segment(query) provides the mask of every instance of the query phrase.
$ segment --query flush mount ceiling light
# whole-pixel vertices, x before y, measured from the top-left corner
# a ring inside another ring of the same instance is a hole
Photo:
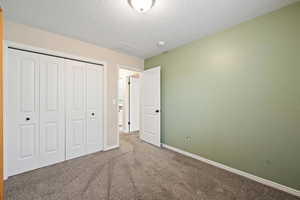
[[[162,47],[165,46],[166,42],[164,41],[158,41],[157,44],[158,47]]]
[[[147,12],[148,11],[154,6],[155,2],[155,0],[128,0],[129,5],[135,10],[138,12],[143,13]]]

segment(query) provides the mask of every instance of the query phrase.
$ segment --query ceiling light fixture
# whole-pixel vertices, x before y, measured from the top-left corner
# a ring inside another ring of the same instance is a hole
[[[128,0],[129,5],[135,10],[140,13],[144,13],[148,11],[154,6],[155,2],[155,0]]]
[[[165,46],[166,42],[165,44],[165,41],[158,41],[157,45],[158,47],[162,47]]]

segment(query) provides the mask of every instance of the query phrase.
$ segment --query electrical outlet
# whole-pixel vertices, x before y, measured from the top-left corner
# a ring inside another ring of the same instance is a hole
[[[267,165],[271,165],[272,164],[271,160],[266,160],[265,163]]]
[[[186,136],[185,139],[185,143],[187,144],[191,144],[191,136]]]

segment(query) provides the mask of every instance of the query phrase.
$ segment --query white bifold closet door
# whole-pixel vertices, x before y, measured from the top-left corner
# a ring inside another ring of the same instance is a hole
[[[66,123],[66,159],[70,159],[84,155],[85,151],[86,135],[86,100],[85,96],[86,92],[86,75],[85,64],[83,63],[72,61],[66,61],[66,92],[67,96],[66,101],[67,116]]]
[[[103,129],[104,125],[103,98],[103,93],[104,89],[103,85],[104,81],[103,73],[104,75],[103,67],[89,64],[86,64],[86,91],[86,95],[87,123],[86,151],[87,155],[88,154],[96,152],[103,150]]]
[[[39,77],[39,58],[29,53],[12,50],[9,50],[9,56],[8,61],[10,66],[6,68],[8,70],[7,85],[7,90],[9,94],[7,104],[9,107],[6,112],[9,124],[5,136],[8,137],[8,153],[7,157],[8,161],[7,165],[8,169],[8,175],[13,175],[37,168],[39,161],[38,157],[39,153]]]
[[[8,146],[8,175],[13,175],[44,166],[60,162],[64,160],[65,150],[64,118],[63,95],[62,74],[63,60],[31,53],[15,50],[9,50],[8,69],[8,82],[7,86],[8,92],[7,112],[6,112],[9,124],[7,128]]]
[[[65,117],[64,106],[63,73],[64,61],[65,60],[47,56],[39,55],[40,59],[40,116],[40,130],[39,134],[40,140],[40,167],[45,166],[59,162],[64,161],[65,157]]]
[[[59,58],[13,49],[9,49],[6,71],[7,79],[5,83],[5,88],[7,96],[6,100],[5,117],[5,133],[7,165],[7,176],[11,176],[24,172],[88,154],[103,150],[103,82],[104,67],[102,66]]]
[[[67,61],[66,63],[67,73],[66,71],[67,115],[66,140],[66,159],[70,159],[91,153],[103,150],[103,67],[74,61]]]

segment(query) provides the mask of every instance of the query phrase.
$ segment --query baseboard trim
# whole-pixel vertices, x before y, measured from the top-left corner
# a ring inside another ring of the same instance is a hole
[[[225,170],[239,175],[247,178],[265,185],[285,192],[295,196],[300,197],[300,191],[274,182],[257,176],[251,174],[222,164],[208,159],[204,158],[200,156],[183,150],[164,144],[162,144],[162,147],[181,154],[209,164],[214,166]]]
[[[104,151],[108,151],[119,148],[119,145],[113,145],[115,146],[106,147],[104,150]]]

